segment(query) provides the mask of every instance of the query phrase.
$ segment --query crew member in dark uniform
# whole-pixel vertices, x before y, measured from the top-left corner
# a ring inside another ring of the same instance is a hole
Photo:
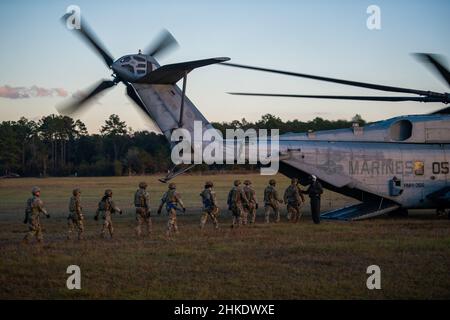
[[[312,175],[311,174],[310,180],[311,178],[311,183],[308,188],[304,193],[309,195],[310,199],[311,211],[312,219],[315,224],[319,224],[320,222],[320,204],[321,196],[323,192],[323,188],[319,181],[318,181],[316,176]]]

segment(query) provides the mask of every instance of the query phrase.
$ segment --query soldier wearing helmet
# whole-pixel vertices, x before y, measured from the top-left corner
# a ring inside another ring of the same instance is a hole
[[[242,223],[243,210],[243,206],[248,204],[247,198],[241,186],[241,180],[235,180],[233,184],[234,184],[233,188],[229,192],[227,200],[227,204],[229,209],[232,213],[232,223],[231,227],[239,227]]]
[[[270,222],[270,215],[272,211],[274,212],[275,216],[275,221],[278,222],[280,221],[280,217],[279,204],[283,204],[283,200],[281,200],[275,187],[276,187],[276,182],[274,179],[270,179],[269,184],[265,189],[264,191],[265,217],[265,222],[268,223]]]
[[[81,191],[79,188],[75,188],[72,193],[72,195],[69,201],[69,214],[67,219],[68,221],[68,239],[70,239],[75,228],[78,233],[78,239],[81,240],[83,239],[84,227],[84,222],[83,224],[84,217],[82,212],[81,199],[80,200]]]
[[[258,208],[258,205],[256,197],[256,193],[254,189],[252,187],[252,182],[249,180],[245,180],[243,190],[245,194],[248,201],[248,203],[247,204],[243,206],[243,211],[244,213],[243,218],[243,222],[244,226],[248,221],[251,225],[253,223],[254,225],[256,218],[256,212]]]
[[[290,186],[285,190],[284,197],[284,201],[287,206],[287,219],[296,224],[301,216],[300,209],[305,200],[299,185],[298,184],[298,180],[292,177]]]
[[[32,236],[36,237],[38,243],[43,241],[42,227],[40,221],[40,215],[43,214],[48,218],[50,218],[50,216],[45,209],[43,201],[40,198],[41,191],[39,187],[36,186],[31,189],[32,197],[27,200],[27,206],[26,204],[24,223],[28,224],[29,228],[29,231],[24,238],[23,240],[26,244]]]
[[[139,182],[139,189],[135,193],[134,198],[134,202],[136,210],[136,219],[137,223],[136,232],[137,236],[140,237],[142,233],[142,225],[146,225],[147,231],[147,235],[151,235],[152,223],[150,212],[150,196],[148,191],[146,190],[147,186],[147,182]]]
[[[101,232],[101,235],[104,239],[107,229],[112,239],[114,230],[112,220],[112,214],[117,213],[122,214],[122,210],[116,206],[115,202],[112,199],[112,189],[106,189],[104,195],[98,204],[98,208],[95,215],[94,220],[98,220],[99,216],[104,220]]]
[[[200,194],[202,199],[203,207],[203,211],[200,222],[200,228],[203,229],[209,217],[210,217],[216,230],[218,227],[218,222],[219,208],[218,206],[215,192],[212,189],[214,184],[210,181],[205,182],[204,190]]]
[[[168,184],[168,191],[164,193],[159,207],[157,213],[160,214],[165,203],[166,207],[166,210],[169,216],[166,233],[168,238],[173,232],[178,233],[177,216],[176,212],[179,204],[184,213],[186,210],[180,195],[176,190],[176,186],[174,182]]]

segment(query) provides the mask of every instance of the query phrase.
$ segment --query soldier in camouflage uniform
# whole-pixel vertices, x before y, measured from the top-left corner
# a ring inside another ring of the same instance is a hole
[[[270,215],[271,211],[273,211],[275,215],[275,221],[278,222],[280,221],[280,217],[279,204],[283,204],[283,200],[279,199],[278,193],[275,187],[276,185],[276,181],[272,178],[269,182],[269,186],[266,187],[264,191],[265,214],[265,222],[268,223],[270,222]]]
[[[216,194],[212,189],[214,184],[210,181],[206,181],[204,190],[200,194],[202,199],[203,207],[203,211],[200,222],[200,228],[203,229],[209,217],[210,217],[216,230],[219,228],[218,221],[219,209],[217,203]]]
[[[285,190],[284,197],[284,201],[287,205],[288,216],[287,216],[290,221],[296,224],[301,216],[300,209],[305,200],[301,190],[298,184],[298,180],[295,178],[291,178],[291,185]]]
[[[29,225],[29,231],[26,235],[23,240],[24,243],[27,243],[31,237],[35,236],[38,242],[43,242],[42,227],[40,221],[40,215],[43,214],[48,218],[51,218],[44,207],[44,203],[40,198],[40,188],[36,186],[32,188],[32,197],[27,200],[27,206],[26,204],[24,223]]]
[[[231,227],[238,227],[242,224],[243,208],[244,205],[248,205],[248,201],[243,189],[241,186],[241,180],[234,180],[234,187],[230,191],[228,195],[227,205],[229,209],[232,213],[233,218]]]
[[[186,210],[179,194],[176,190],[176,186],[175,183],[169,183],[168,191],[164,193],[163,197],[162,197],[160,205],[158,209],[158,215],[161,214],[161,211],[164,204],[166,205],[166,210],[169,216],[167,227],[167,236],[170,236],[172,232],[178,233],[177,218],[176,212],[179,204],[181,207],[184,213]]]
[[[80,196],[81,192],[80,188],[73,189],[73,194],[70,199],[69,206],[68,227],[68,233],[67,238],[70,239],[73,231],[76,227],[78,234],[78,239],[83,240],[84,224],[83,222],[84,218],[82,211]]]
[[[250,224],[254,224],[256,219],[256,212],[258,208],[258,205],[256,197],[256,193],[252,187],[252,183],[250,180],[246,180],[245,179],[244,184],[245,185],[243,189],[245,194],[248,201],[248,203],[243,207],[244,211],[243,222],[244,226],[248,221]]]
[[[149,192],[146,191],[147,183],[143,182],[139,182],[139,189],[135,193],[134,199],[134,203],[136,208],[136,219],[137,223],[136,232],[138,237],[140,237],[142,233],[142,225],[146,225],[147,229],[147,235],[151,235],[152,223],[150,212],[150,197]]]
[[[102,229],[101,235],[104,239],[105,235],[107,229],[112,239],[114,230],[112,220],[112,214],[119,212],[119,214],[122,214],[122,209],[118,208],[112,199],[112,190],[106,188],[104,195],[101,200],[98,204],[98,208],[94,218],[97,222],[100,215],[104,221]]]

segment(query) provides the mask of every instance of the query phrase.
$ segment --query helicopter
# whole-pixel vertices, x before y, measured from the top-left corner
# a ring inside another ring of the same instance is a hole
[[[341,194],[357,199],[360,203],[324,213],[320,218],[342,220],[359,220],[393,212],[407,213],[407,209],[436,209],[439,215],[450,207],[450,108],[446,107],[424,115],[406,115],[372,123],[364,127],[354,124],[352,128],[303,133],[291,133],[280,136],[280,141],[289,145],[280,164],[280,171],[290,177],[298,176],[302,184],[307,184],[308,175],[315,175],[321,180],[326,188]],[[360,82],[231,63],[222,64],[232,67],[304,78],[375,90],[411,94],[416,96],[366,96],[322,95],[233,92],[229,94],[250,96],[346,100],[399,102],[406,101],[443,103],[447,105],[450,101],[450,94]],[[432,67],[450,87],[450,73],[444,65],[440,56],[432,54],[418,53],[415,56]]]
[[[322,214],[322,219],[357,220],[377,216],[401,209],[428,208],[443,210],[450,208],[450,183],[449,178],[450,144],[450,122],[449,107],[427,115],[403,116],[377,122],[364,127],[303,133],[292,133],[279,135],[279,172],[287,176],[297,178],[301,184],[307,185],[311,175],[315,175],[322,183],[325,188],[356,199],[361,203]],[[97,38],[83,18],[79,29],[74,29],[94,50],[102,59],[107,67],[113,71],[112,80],[103,80],[82,97],[58,108],[59,113],[74,114],[83,110],[89,101],[102,92],[120,83],[126,85],[126,93],[136,104],[156,125],[169,142],[172,149],[180,142],[171,140],[173,131],[180,128],[195,136],[195,123],[200,123],[202,132],[215,128],[186,96],[187,74],[197,68],[213,64],[277,73],[379,90],[415,94],[419,97],[379,97],[319,96],[289,95],[289,97],[344,99],[363,100],[440,102],[446,104],[450,101],[449,94],[364,83],[228,63],[229,58],[223,57],[184,62],[160,66],[156,59],[178,44],[169,31],[164,31],[157,40],[142,52],[127,55],[115,60]],[[434,66],[450,85],[449,71],[432,55],[421,55]],[[187,171],[196,164],[180,168],[176,164],[160,182],[166,182]],[[234,93],[243,95],[284,96],[276,94]],[[252,147],[244,140],[239,142],[244,149]],[[184,80],[181,89],[176,85],[179,80]],[[66,14],[61,20],[65,23],[70,14]]]

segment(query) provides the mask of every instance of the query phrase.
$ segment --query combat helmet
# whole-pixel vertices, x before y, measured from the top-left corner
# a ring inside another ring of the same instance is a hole
[[[244,182],[245,186],[246,184],[247,186],[252,184],[253,183],[249,180],[245,180]]]
[[[241,183],[241,181],[239,180],[235,180],[234,182],[234,186],[239,186]]]
[[[171,189],[176,189],[176,184],[172,182],[170,184],[169,182],[168,188]]]
[[[110,189],[106,189],[104,195],[105,193],[105,196],[111,197],[112,195],[112,190]]]
[[[38,186],[34,186],[31,191],[32,195],[35,195],[36,193],[41,191],[41,190]]]
[[[148,188],[147,187],[147,183],[145,182],[140,182],[139,184],[139,188],[144,189]]]
[[[209,187],[213,187],[213,182],[211,181],[206,181],[205,183],[205,187],[208,188]]]
[[[73,195],[75,196],[79,193],[81,193],[81,189],[80,188],[77,188],[73,189]]]
[[[277,184],[276,183],[275,179],[270,179],[269,184],[273,186]]]

